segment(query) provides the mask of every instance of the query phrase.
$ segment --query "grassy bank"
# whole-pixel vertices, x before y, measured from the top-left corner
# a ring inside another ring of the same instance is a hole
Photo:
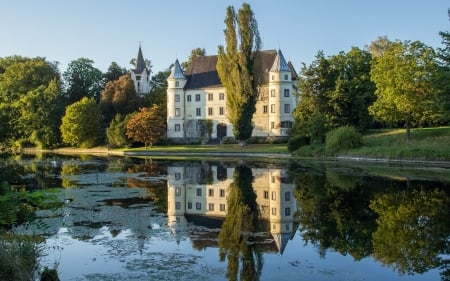
[[[432,161],[450,161],[450,127],[437,127],[433,128],[424,128],[412,129],[410,138],[406,139],[406,134],[404,129],[385,130],[373,130],[368,132],[363,138],[363,146],[355,149],[351,149],[339,152],[339,156],[358,157],[393,159],[408,159]],[[303,147],[294,154],[300,156],[325,156],[323,144],[314,146]]]
[[[237,144],[224,144],[222,145],[182,145],[160,146],[155,146],[146,150],[142,147],[129,149],[125,149],[124,151],[131,151],[129,152],[138,151],[158,152],[179,153],[262,153],[273,154],[288,153],[286,144],[253,144],[241,147]]]

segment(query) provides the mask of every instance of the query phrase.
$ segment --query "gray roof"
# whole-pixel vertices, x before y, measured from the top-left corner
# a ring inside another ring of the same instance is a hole
[[[169,78],[176,79],[184,79],[186,78],[180,65],[178,59],[177,59],[171,69],[171,74],[170,72]]]
[[[211,87],[221,87],[222,85],[216,69],[218,57],[216,54],[212,56],[199,56],[195,58],[189,66],[185,73],[187,80],[188,80],[184,89],[197,89]],[[281,51],[277,52],[274,50],[259,51],[255,59],[254,77],[259,85],[267,84],[269,81],[269,77],[268,73],[274,65],[279,65],[283,71],[291,71],[293,80],[297,78],[297,75],[291,63],[286,63]],[[278,59],[279,63],[276,63]]]
[[[289,71],[291,70],[286,61],[281,51],[282,50],[278,50],[277,55],[270,71],[275,72],[285,71]]]
[[[142,51],[141,50],[141,46],[139,46],[138,55],[137,54],[136,65],[136,69],[133,71],[138,74],[139,74],[143,72],[146,67],[145,61],[143,57]]]

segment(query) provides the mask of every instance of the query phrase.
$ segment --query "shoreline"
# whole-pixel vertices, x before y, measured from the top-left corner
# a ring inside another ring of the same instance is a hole
[[[322,160],[361,162],[388,164],[393,164],[424,165],[431,166],[450,167],[450,161],[413,159],[397,159],[372,157],[352,156],[344,155],[332,157],[308,158],[293,156],[288,153],[274,153],[230,152],[168,152],[144,150],[127,151],[115,150],[100,147],[98,148],[92,148],[88,149],[74,148],[43,149],[29,148],[23,149],[22,153],[26,154],[47,153],[67,155],[88,154],[86,155],[125,156],[150,156],[161,157],[165,156],[172,157],[178,156],[182,157],[191,156],[203,157],[207,156],[214,157],[242,157],[249,158],[253,157],[258,158],[268,158],[272,159],[276,158],[285,159],[302,159],[324,161]]]

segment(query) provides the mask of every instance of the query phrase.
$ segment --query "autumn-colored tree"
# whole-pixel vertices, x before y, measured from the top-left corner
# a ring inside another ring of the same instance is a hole
[[[126,115],[133,112],[137,110],[143,106],[143,99],[138,96],[135,90],[133,81],[129,75],[123,75],[117,80],[108,82],[106,86],[101,95],[100,105],[106,122],[109,123],[113,119],[114,115],[119,114]]]
[[[139,112],[133,115],[127,124],[126,135],[131,139],[138,142],[144,143],[145,149],[148,146],[152,147],[153,144],[160,140],[165,136],[166,128],[166,121],[158,105],[154,105],[150,108],[141,108]]]

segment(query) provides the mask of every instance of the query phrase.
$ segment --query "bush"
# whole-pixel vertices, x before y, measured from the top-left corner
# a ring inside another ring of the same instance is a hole
[[[362,146],[362,136],[354,127],[348,126],[344,126],[338,128],[331,131],[326,135],[325,152],[329,155],[334,155],[338,152],[343,150],[355,148]]]
[[[303,146],[311,144],[310,143],[310,138],[306,136],[302,135],[297,135],[299,136],[295,136],[289,139],[288,143],[287,148],[289,152],[292,152],[298,149]]]

